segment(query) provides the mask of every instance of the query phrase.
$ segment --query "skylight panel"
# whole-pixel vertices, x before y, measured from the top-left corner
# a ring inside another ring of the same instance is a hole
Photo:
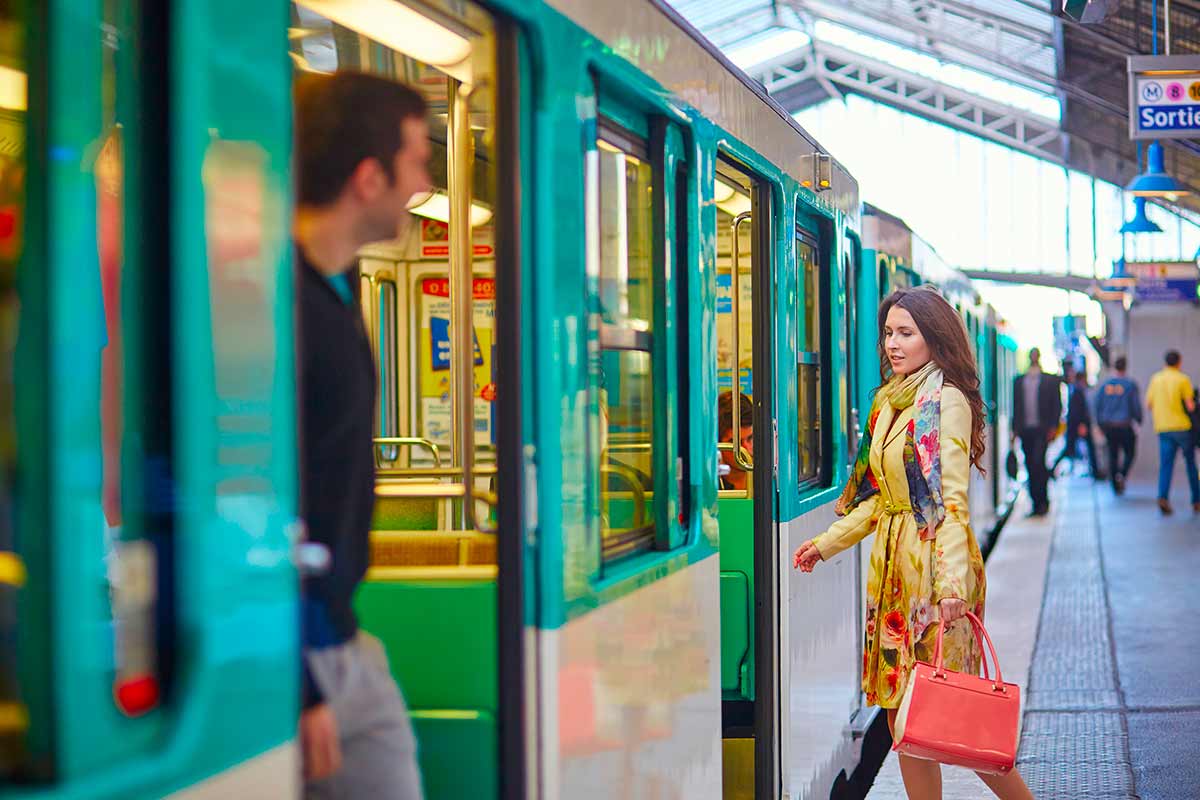
[[[789,28],[774,28],[751,37],[738,45],[727,50],[726,55],[733,63],[744,70],[767,62],[808,45],[812,39],[802,31]]]

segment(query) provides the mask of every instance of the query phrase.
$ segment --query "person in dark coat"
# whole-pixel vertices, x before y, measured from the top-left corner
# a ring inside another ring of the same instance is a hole
[[[1143,419],[1138,385],[1126,375],[1127,361],[1123,355],[1114,361],[1114,375],[1097,387],[1096,420],[1106,438],[1108,453],[1108,470],[1114,493],[1119,495],[1124,492],[1126,479],[1133,462],[1136,450],[1136,434],[1135,423],[1140,425]]]
[[[1029,351],[1029,370],[1015,379],[1013,388],[1014,428],[1014,439],[1020,439],[1028,473],[1029,490],[1033,506],[1030,516],[1043,516],[1048,513],[1049,503],[1047,487],[1049,476],[1046,460],[1047,446],[1056,434],[1062,414],[1059,376],[1043,374],[1040,364],[1040,351],[1035,347]]]
[[[1078,456],[1078,448],[1081,441],[1086,445],[1090,474],[1094,478],[1098,476],[1097,462],[1094,442],[1092,436],[1092,415],[1088,396],[1087,375],[1082,370],[1075,373],[1069,391],[1066,427],[1065,444],[1050,470],[1051,474],[1055,473],[1059,464],[1065,459],[1073,464]]]

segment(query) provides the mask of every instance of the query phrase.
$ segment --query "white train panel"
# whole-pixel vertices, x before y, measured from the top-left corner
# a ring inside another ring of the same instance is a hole
[[[781,614],[781,651],[783,655],[782,696],[788,700],[781,707],[782,753],[785,792],[790,799],[827,798],[839,771],[851,772],[858,761],[859,750],[849,731],[851,718],[860,706],[862,582],[858,550],[850,549],[807,574],[791,569],[791,555],[799,545],[824,531],[835,518],[831,504],[782,526],[780,561],[785,598]]]
[[[649,800],[659,798],[720,799],[722,787],[719,592],[719,560],[715,555],[570,621],[562,629],[538,631],[542,798],[549,800]]]

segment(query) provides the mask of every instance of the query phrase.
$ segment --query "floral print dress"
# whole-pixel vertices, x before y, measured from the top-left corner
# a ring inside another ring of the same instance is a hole
[[[940,454],[945,517],[932,536],[919,526],[912,510],[906,469],[915,460],[910,435],[916,424],[916,403],[898,411],[884,401],[871,424],[870,467],[880,491],[859,504],[813,541],[825,561],[849,548],[872,533],[876,534],[871,553],[867,595],[862,687],[869,703],[886,708],[898,708],[916,661],[932,662],[939,619],[938,602],[951,597],[966,601],[967,608],[982,619],[986,588],[983,560],[969,523],[968,494],[970,461],[971,413],[965,397],[957,388],[948,385],[942,390],[940,420]],[[943,644],[946,668],[974,674],[979,670],[981,652],[968,619],[962,618],[948,626]],[[923,436],[918,447],[929,444]]]

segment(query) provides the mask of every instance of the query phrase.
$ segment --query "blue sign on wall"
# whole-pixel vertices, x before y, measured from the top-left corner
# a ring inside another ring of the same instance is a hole
[[[1140,278],[1135,288],[1135,298],[1140,301],[1159,302],[1170,302],[1195,301],[1199,298],[1197,292],[1200,281],[1192,279],[1146,278]]]

